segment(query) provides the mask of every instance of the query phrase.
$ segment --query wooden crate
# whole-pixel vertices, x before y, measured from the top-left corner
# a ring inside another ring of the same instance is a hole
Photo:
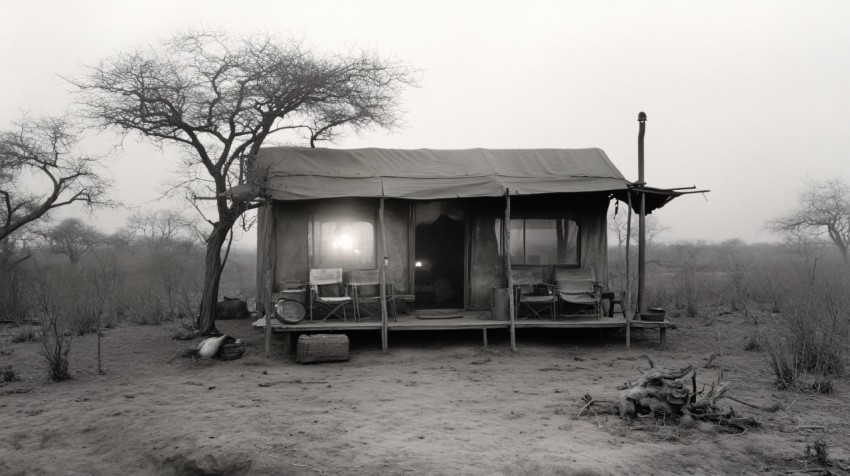
[[[316,334],[312,335],[303,335],[299,336],[297,344],[296,361],[299,363],[309,363],[330,362],[345,361],[349,359],[349,340],[346,334]]]

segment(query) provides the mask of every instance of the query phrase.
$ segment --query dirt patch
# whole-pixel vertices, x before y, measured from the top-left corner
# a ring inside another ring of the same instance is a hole
[[[107,330],[103,338],[106,376],[96,375],[94,335],[75,338],[71,366],[73,381],[47,384],[37,343],[8,344],[13,353],[2,356],[1,366],[12,365],[21,380],[0,387],[0,473],[5,474],[398,474],[572,474],[775,473],[803,469],[806,443],[820,436],[830,443],[830,456],[840,461],[848,459],[850,388],[845,380],[837,382],[835,394],[824,396],[775,391],[770,372],[760,354],[743,350],[750,327],[734,314],[707,327],[701,319],[679,319],[680,328],[670,333],[668,349],[657,348],[658,335],[651,332],[627,350],[620,335],[570,332],[519,332],[519,353],[510,352],[506,336],[491,331],[489,349],[481,348],[479,333],[443,332],[391,334],[391,354],[381,355],[375,334],[353,334],[351,361],[302,367],[281,354],[282,342],[276,338],[271,360],[262,356],[262,335],[240,321],[222,321],[218,327],[244,341],[247,354],[237,361],[193,363],[189,358],[169,361],[187,343],[169,339],[174,330],[164,327],[126,326]],[[712,369],[699,370],[708,379],[723,368],[738,396],[759,405],[782,404],[785,409],[775,413],[756,412],[764,428],[741,435],[724,435],[696,427],[684,429],[653,422],[625,422],[613,416],[578,415],[583,394],[616,398],[616,386],[633,378],[646,352],[661,366],[702,365],[712,353],[721,353]]]

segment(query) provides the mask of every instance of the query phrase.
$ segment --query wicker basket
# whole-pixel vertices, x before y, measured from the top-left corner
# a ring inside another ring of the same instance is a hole
[[[296,324],[303,320],[306,312],[304,306],[300,303],[298,301],[285,299],[280,299],[276,304],[274,310],[274,317],[284,324]]]
[[[231,360],[235,360],[241,358],[245,352],[245,349],[241,341],[228,343],[223,344],[219,354],[220,359],[226,361]]]
[[[315,335],[302,335],[298,337],[296,361],[299,363],[307,363],[330,362],[345,361],[349,359],[349,340],[346,334],[317,334]]]

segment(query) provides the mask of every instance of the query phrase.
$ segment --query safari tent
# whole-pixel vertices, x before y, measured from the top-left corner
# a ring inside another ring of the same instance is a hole
[[[630,316],[594,316],[561,318],[557,316],[516,319],[513,293],[497,291],[512,288],[512,272],[525,271],[548,283],[563,275],[588,276],[600,283],[607,283],[607,211],[612,198],[630,202],[637,192],[645,192],[647,213],[661,206],[681,192],[645,188],[628,182],[601,149],[446,150],[352,149],[274,147],[261,149],[252,166],[255,193],[265,200],[259,209],[257,285],[259,309],[271,309],[281,296],[294,296],[309,307],[306,288],[312,269],[342,268],[344,277],[374,271],[387,286],[377,286],[383,292],[391,288],[392,298],[382,297],[381,314],[372,319],[357,319],[350,311],[345,318],[316,319],[287,324],[274,319],[260,319],[255,325],[290,334],[325,331],[381,330],[385,351],[391,332],[430,329],[482,329],[485,341],[487,329],[508,329],[514,344],[516,329],[538,327],[553,328],[669,327],[669,322],[631,322]],[[503,311],[501,297],[508,296],[510,312]]]

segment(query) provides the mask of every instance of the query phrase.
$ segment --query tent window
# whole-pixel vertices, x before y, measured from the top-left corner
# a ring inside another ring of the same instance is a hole
[[[308,249],[310,268],[376,269],[376,252],[374,224],[370,220],[354,217],[344,217],[329,215],[311,215],[308,231]]]
[[[579,227],[577,221],[572,218],[512,218],[510,222],[510,243],[511,263],[518,265],[580,265]],[[501,251],[502,219],[497,219],[495,224],[497,240]]]

